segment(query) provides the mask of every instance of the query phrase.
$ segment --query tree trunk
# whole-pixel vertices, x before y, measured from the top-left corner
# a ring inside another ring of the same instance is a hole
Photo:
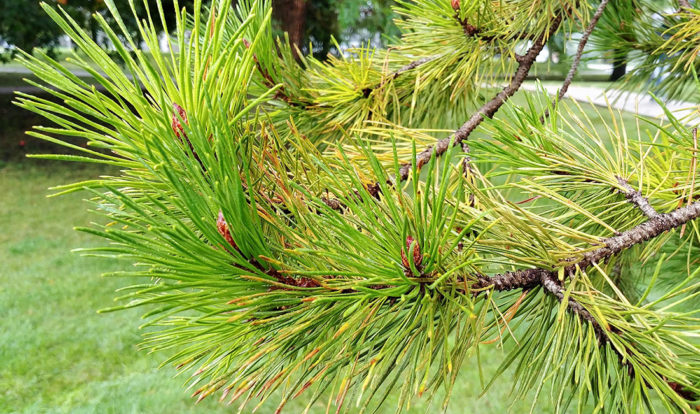
[[[612,73],[610,77],[610,81],[615,81],[623,77],[626,73],[626,56],[616,56],[613,61],[613,69]]]
[[[273,0],[273,14],[276,20],[281,24],[282,30],[288,33],[290,44],[296,46],[301,49],[303,45],[304,39],[306,16],[307,5],[305,0]]]

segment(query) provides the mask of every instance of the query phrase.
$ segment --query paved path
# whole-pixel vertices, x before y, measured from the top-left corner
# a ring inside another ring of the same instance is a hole
[[[614,90],[606,91],[602,88],[594,86],[571,85],[568,90],[566,97],[574,99],[578,101],[589,102],[599,106],[607,107],[609,103],[613,108],[639,114],[653,118],[665,118],[664,112],[660,105],[647,94]],[[665,101],[664,103],[669,110],[674,113],[677,118],[681,119],[690,115],[694,112],[696,117],[700,114],[700,104],[680,101]],[[554,94],[558,93],[559,86],[553,85],[542,85],[549,93]],[[523,89],[533,91],[537,89],[537,85],[528,83],[523,85]],[[698,121],[692,121],[693,125]]]
[[[14,95],[14,91],[31,94],[43,92],[40,88],[35,87],[24,82],[16,86],[0,86],[0,95]],[[0,74],[4,73],[26,77],[31,77],[32,73],[30,70],[22,66],[13,65],[5,66],[0,63]],[[79,77],[88,79],[91,78],[91,74],[83,69],[74,68],[70,68],[71,72],[75,75]],[[102,87],[98,86],[98,90]]]

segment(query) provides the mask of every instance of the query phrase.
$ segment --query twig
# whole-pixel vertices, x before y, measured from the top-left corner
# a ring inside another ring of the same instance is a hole
[[[569,87],[573,80],[573,78],[577,72],[584,50],[586,44],[591,34],[603,13],[609,1],[610,0],[603,0],[596,11],[584,32],[579,42],[576,55],[575,56],[569,71],[559,91],[557,98],[552,106],[558,101],[561,101],[567,92]],[[540,123],[545,121],[543,120],[549,116],[549,111],[548,108],[540,119]]]
[[[569,71],[559,91],[558,100],[562,99],[566,93],[576,73],[584,51],[585,46],[591,34],[603,13],[609,1],[610,0],[603,0],[596,11],[583,34],[579,42],[576,55]]]
[[[419,169],[430,160],[433,152],[440,156],[453,146],[467,139],[474,130],[482,123],[485,118],[492,118],[504,103],[517,92],[527,76],[532,65],[546,43],[547,39],[555,33],[561,24],[563,18],[560,13],[552,22],[548,31],[540,35],[534,42],[525,55],[519,60],[519,64],[515,74],[508,85],[489,101],[484,104],[481,108],[450,137],[445,138],[432,145],[417,155],[415,167]],[[408,177],[412,167],[410,162],[401,166],[398,181],[405,181]]]
[[[434,56],[426,57],[415,60],[405,65],[393,72],[384,77],[378,85],[371,87],[367,87],[362,90],[364,97],[369,97],[371,92],[377,89],[381,89],[384,85],[390,81],[394,80],[404,73],[410,71],[419,67],[425,64],[433,61],[441,57],[441,55],[436,55]]]
[[[429,161],[434,150],[437,157],[443,154],[452,146],[467,140],[470,135],[483,121],[487,117],[491,119],[504,103],[517,92],[527,77],[530,69],[549,38],[559,29],[564,16],[560,13],[553,21],[548,31],[540,35],[529,49],[526,54],[518,57],[518,67],[510,83],[488,102],[484,104],[481,108],[450,137],[445,138],[416,155],[416,166],[418,170]],[[403,67],[387,77],[387,79],[394,79],[402,73],[438,58],[434,56],[417,60]],[[401,165],[397,179],[400,183],[408,178],[412,166],[410,162]],[[323,202],[333,209],[341,209],[343,204],[325,198]],[[364,90],[365,95],[371,92],[372,88]]]
[[[658,212],[652,207],[647,198],[643,197],[640,191],[634,190],[624,178],[617,177],[619,184],[623,187],[625,191],[624,193],[626,198],[637,207],[649,218],[653,218],[657,216]]]
[[[434,55],[436,56],[426,57],[422,58],[409,63],[409,64],[405,65],[388,76],[392,79],[396,78],[403,73],[414,69],[424,64],[428,63],[437,59],[442,56],[438,55]]]
[[[646,222],[624,232],[618,236],[607,239],[603,247],[585,254],[583,259],[565,268],[565,274],[569,276],[578,269],[585,269],[596,263],[607,259],[618,253],[644,241],[649,240],[665,232],[681,226],[694,219],[700,217],[700,202],[696,202],[666,214],[657,214]],[[555,296],[560,302],[564,300],[565,295],[556,271],[539,268],[503,273],[492,277],[481,276],[477,282],[472,285],[472,289],[486,289],[492,286],[494,291],[510,290],[520,288],[526,290],[541,285],[546,292]],[[573,298],[569,297],[567,305],[568,310],[591,324],[600,345],[604,344],[610,341],[608,333],[592,315],[588,310]],[[630,375],[634,375],[634,371],[620,351],[615,347],[611,347],[618,357],[622,366],[627,366]],[[678,389],[669,383],[675,391],[684,398],[692,400],[698,397],[692,394],[683,394],[683,390]],[[476,296],[484,290],[476,290]]]
[[[610,341],[608,331],[600,325],[600,324],[586,308],[574,299],[569,296],[567,305],[567,309],[585,321],[590,323],[598,340],[599,345],[603,346]],[[565,296],[563,288],[557,278],[551,275],[546,275],[541,280],[541,284],[546,292],[556,297],[561,303]],[[627,359],[625,353],[621,352],[616,346],[610,346],[611,350],[616,354],[621,365],[626,367],[630,376],[635,376],[634,369]],[[618,331],[614,328],[610,329],[614,332]],[[692,398],[683,397],[687,399],[692,399]],[[678,393],[683,396],[684,395],[677,391]]]

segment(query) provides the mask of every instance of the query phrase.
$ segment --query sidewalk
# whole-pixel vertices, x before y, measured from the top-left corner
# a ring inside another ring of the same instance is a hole
[[[609,104],[612,108],[626,111],[653,118],[666,118],[663,110],[660,105],[647,94],[615,90],[606,91],[602,88],[594,86],[587,86],[571,85],[568,90],[566,97],[579,101],[605,107]],[[664,103],[669,111],[674,113],[677,118],[682,119],[694,113],[695,116],[700,115],[700,104],[680,101],[666,101]],[[551,94],[556,94],[561,86],[555,85],[541,85]],[[531,91],[537,91],[537,85],[529,83],[522,86],[523,89]]]
[[[19,82],[19,84],[10,86],[0,86],[0,95],[14,95],[15,92],[21,92],[30,94],[37,93],[42,93],[41,89],[33,86],[24,82]],[[0,64],[0,77],[4,74],[19,77],[25,77],[32,78],[32,72],[28,69],[20,65],[14,64]],[[84,79],[91,79],[91,74],[84,70],[76,68],[71,68],[71,72],[75,75]]]

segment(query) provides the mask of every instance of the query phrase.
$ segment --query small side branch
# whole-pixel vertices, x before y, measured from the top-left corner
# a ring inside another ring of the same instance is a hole
[[[437,55],[436,56],[426,57],[419,59],[409,63],[409,64],[405,65],[389,75],[389,78],[394,79],[405,72],[412,70],[420,66],[435,60],[442,56]]]
[[[596,11],[580,39],[575,57],[571,67],[560,89],[558,96],[558,100],[561,100],[565,95],[576,73],[582,57],[585,47],[592,32],[596,26],[606,7],[609,1],[610,0],[603,0]]]
[[[578,44],[577,51],[569,71],[559,91],[556,101],[560,101],[566,94],[571,84],[580,64],[585,47],[592,32],[596,26],[606,7],[610,0],[603,0],[596,11],[584,32]],[[541,117],[540,122],[544,122],[544,119],[549,116],[549,110],[545,110],[545,112]]]
[[[587,309],[574,299],[569,296],[567,306],[568,310],[579,317],[583,320],[590,323],[595,333],[597,339],[600,346],[603,346],[611,341],[607,330],[603,328],[600,324]],[[556,297],[561,303],[565,296],[563,287],[557,278],[548,274],[541,279],[541,284],[546,292]],[[619,351],[612,343],[610,348],[617,356],[622,366],[626,367],[630,376],[635,376],[633,368],[626,359],[624,354]],[[692,398],[686,398],[690,400]]]
[[[625,197],[640,210],[650,219],[658,216],[658,212],[651,206],[648,199],[643,196],[640,191],[638,191],[631,187],[627,181],[621,177],[617,177],[619,183],[624,190]]]
[[[379,84],[375,86],[369,87],[362,89],[363,95],[364,97],[368,97],[375,90],[380,89],[386,84],[391,81],[397,79],[401,75],[406,72],[408,72],[430,62],[436,60],[442,56],[440,55],[436,55],[418,59],[411,62],[392,72],[385,76]]]
[[[585,321],[590,322],[595,332],[600,344],[604,344],[610,340],[607,333],[595,319],[590,312],[573,298],[569,297],[567,306],[570,311],[578,316]],[[546,291],[556,297],[560,302],[563,301],[565,296],[563,288],[557,278],[550,274],[543,274],[540,283]]]

